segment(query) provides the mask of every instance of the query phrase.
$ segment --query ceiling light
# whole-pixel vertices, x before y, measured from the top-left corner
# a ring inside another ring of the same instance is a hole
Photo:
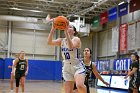
[[[125,1],[121,2],[117,5],[120,5],[126,2],[123,2]]]
[[[38,12],[44,12],[42,11],[36,10],[32,10],[22,9],[14,7],[13,8],[9,8],[9,9],[16,10],[21,10],[25,11]]]
[[[74,14],[74,17],[81,17],[78,15]]]
[[[28,11],[35,12],[41,12],[43,11],[35,10],[30,10]]]
[[[10,9],[15,10],[23,10],[23,9],[12,7],[14,8],[10,8]]]

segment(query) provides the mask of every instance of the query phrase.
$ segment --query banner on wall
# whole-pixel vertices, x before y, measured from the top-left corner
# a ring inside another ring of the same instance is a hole
[[[137,24],[136,28],[137,26],[136,31],[136,48],[140,48],[140,22],[137,22]],[[139,54],[139,56],[140,56],[140,55]]]
[[[119,9],[118,13],[119,17],[123,16],[127,14],[128,14],[128,2],[127,2],[125,3],[124,3],[118,6],[118,11]]]
[[[131,0],[130,3],[130,10],[129,8],[130,12],[134,12],[135,11],[140,10],[140,0]]]
[[[110,60],[97,60],[97,66],[96,64],[97,70],[102,71],[108,71],[110,68]]]
[[[118,48],[119,44],[118,46],[119,42],[119,27],[117,26],[115,27],[113,27],[112,30],[112,52],[118,52]]]
[[[109,21],[111,21],[118,19],[117,18],[117,7],[113,7],[115,8],[112,8],[108,11],[109,15],[108,13]]]
[[[129,25],[128,26],[127,40],[127,48],[128,50],[132,50],[135,49],[136,45],[135,41],[136,42],[135,32],[136,30],[136,24],[134,23]]]
[[[108,22],[108,12],[107,11],[100,14],[100,24],[103,25],[103,24]]]
[[[114,70],[128,70],[130,66],[131,62],[132,64],[131,59],[127,58],[123,58],[125,59],[120,59],[114,60]]]
[[[120,25],[120,51],[125,51],[127,48],[127,35],[128,25],[127,24],[124,24]]]
[[[95,16],[97,17],[94,17],[92,23],[92,27],[95,27],[99,26],[100,21],[100,17],[99,16]]]

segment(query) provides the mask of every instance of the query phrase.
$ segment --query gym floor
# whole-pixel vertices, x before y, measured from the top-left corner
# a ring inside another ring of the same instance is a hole
[[[64,93],[63,84],[63,82],[59,81],[26,81],[25,88],[25,93]],[[117,90],[112,90],[104,88],[90,88],[90,93],[127,93],[127,91]],[[0,93],[10,93],[10,85],[9,80],[0,80]],[[20,90],[21,92],[21,89]]]

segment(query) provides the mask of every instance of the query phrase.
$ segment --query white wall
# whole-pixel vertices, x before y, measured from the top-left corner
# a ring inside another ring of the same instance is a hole
[[[50,31],[41,31],[37,30],[35,34],[36,38],[35,39],[35,54],[41,54],[54,55],[55,53],[55,48],[56,47],[52,46],[47,45],[47,38],[49,33],[48,32]]]
[[[0,21],[0,48],[7,48],[7,22],[5,21]],[[5,51],[1,51],[0,49],[0,58],[4,58],[6,54]]]
[[[139,10],[137,11],[136,11],[132,14],[134,14],[134,20],[140,19],[140,10]]]
[[[140,19],[140,10],[133,12],[121,17],[121,24],[130,22],[135,21],[139,19]]]
[[[55,60],[55,47],[47,45],[47,39],[50,29],[50,25],[42,24],[29,23],[23,22],[12,22],[11,28],[12,27],[11,43],[10,56],[13,57],[14,57],[15,53],[19,53],[21,50],[25,51],[26,55],[29,59],[33,59],[50,60]],[[6,26],[8,22],[0,20],[0,42],[5,44],[2,45],[7,45],[8,31],[8,27],[3,27]],[[0,53],[0,57],[2,57],[2,58],[6,57],[6,52],[1,51]],[[55,36],[54,37],[55,39]]]
[[[82,41],[81,49],[81,53],[83,57],[83,51],[85,47],[86,49],[86,47],[91,49],[93,52],[92,42],[93,44],[92,40],[93,42],[92,38],[92,35],[89,36],[81,37],[81,43]]]
[[[34,43],[34,34],[33,30],[24,29],[20,29],[14,28],[12,30],[12,44],[11,49],[12,47],[11,52],[13,53],[17,53],[22,50],[23,50],[27,53],[31,53],[29,54],[33,53]]]
[[[111,28],[110,30],[104,31],[98,33],[98,57],[110,56],[115,55],[112,51],[112,35]]]

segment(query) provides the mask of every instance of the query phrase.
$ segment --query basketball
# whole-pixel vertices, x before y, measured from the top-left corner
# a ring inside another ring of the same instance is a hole
[[[53,23],[54,28],[60,30],[65,30],[66,28],[69,24],[69,23],[66,17],[62,16],[57,16],[59,17],[54,18]]]

